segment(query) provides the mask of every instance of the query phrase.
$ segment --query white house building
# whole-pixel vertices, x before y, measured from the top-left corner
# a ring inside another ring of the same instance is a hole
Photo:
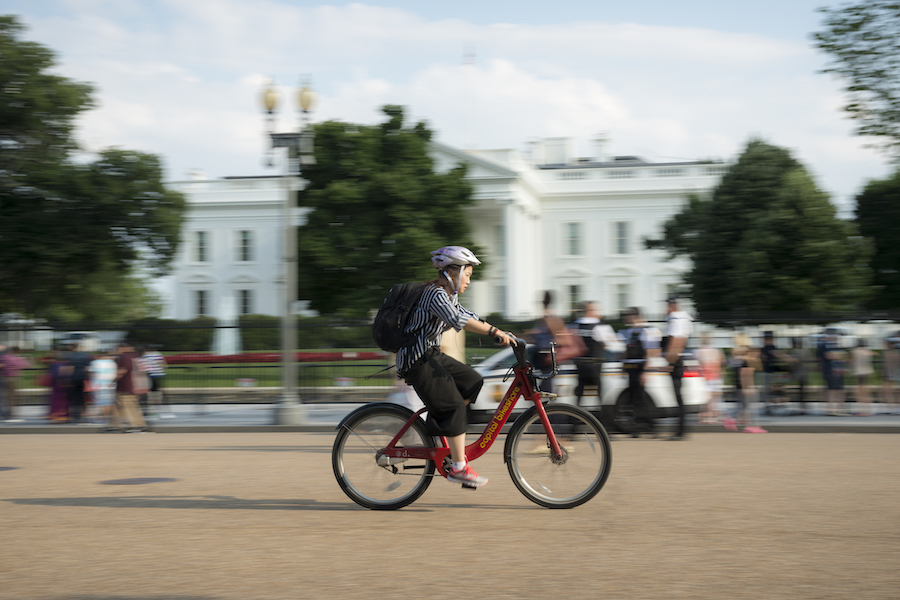
[[[555,312],[568,314],[579,300],[598,300],[609,315],[629,306],[641,306],[648,314],[662,314],[666,295],[677,291],[681,275],[689,266],[686,260],[665,261],[665,252],[644,249],[643,238],[659,236],[664,222],[682,209],[690,194],[709,195],[728,167],[722,163],[698,162],[651,163],[634,156],[603,157],[600,146],[595,157],[580,158],[573,155],[571,140],[557,137],[532,143],[527,155],[514,150],[464,151],[435,142],[430,146],[438,171],[466,163],[476,202],[469,212],[475,240],[485,249],[486,276],[471,285],[465,304],[480,314],[500,313],[509,318],[523,319],[539,316],[544,289],[555,292]],[[279,314],[282,281],[282,209],[285,191],[278,177],[207,179],[199,176],[169,185],[187,195],[189,209],[184,229],[184,242],[173,265],[173,274],[161,282],[169,318],[186,319],[200,315],[221,316],[221,307],[232,301],[238,313]],[[293,219],[298,226],[304,219],[300,208]]]
[[[188,209],[182,236],[183,240],[173,264],[172,274],[160,280],[158,286],[164,298],[166,318],[189,319],[199,316],[224,317],[226,312],[279,315],[283,285],[282,240],[283,212],[285,189],[280,177],[232,177],[221,179],[208,179],[200,173],[193,173],[191,179],[167,184],[173,189],[186,194]],[[301,225],[303,212],[298,210],[294,218],[294,225]]]

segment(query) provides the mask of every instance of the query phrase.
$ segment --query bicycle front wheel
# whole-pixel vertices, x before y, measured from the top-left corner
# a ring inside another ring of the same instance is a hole
[[[610,472],[612,456],[609,438],[601,423],[588,412],[577,407],[563,404],[549,404],[545,406],[553,432],[561,447],[562,457],[552,456],[548,437],[536,408],[532,407],[517,419],[506,438],[505,457],[510,475],[515,485],[529,500],[548,508],[571,508],[581,505],[595,496],[604,485]]]
[[[340,425],[333,447],[332,460],[335,476],[340,487],[354,502],[369,509],[382,510],[398,509],[408,505],[421,496],[430,485],[435,469],[433,461],[418,459],[380,458],[380,451],[385,448],[412,415],[411,411],[398,405],[385,403],[365,406],[348,415]],[[417,418],[401,439],[397,445],[408,447],[417,446],[434,447],[434,439],[425,433],[425,423]]]

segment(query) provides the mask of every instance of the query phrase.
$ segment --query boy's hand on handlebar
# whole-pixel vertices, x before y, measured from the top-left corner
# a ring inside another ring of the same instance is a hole
[[[497,344],[503,347],[507,347],[511,345],[516,346],[517,344],[514,336],[506,332],[501,331],[497,331],[494,336],[494,339]]]

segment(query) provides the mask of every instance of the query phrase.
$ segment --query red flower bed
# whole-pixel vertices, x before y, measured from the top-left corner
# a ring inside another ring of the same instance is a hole
[[[275,352],[271,353],[248,353],[233,355],[217,355],[202,353],[185,353],[165,356],[168,365],[194,364],[245,363],[279,363],[281,359],[281,353]],[[384,352],[296,352],[296,362],[329,362],[351,360],[382,360],[386,357]]]

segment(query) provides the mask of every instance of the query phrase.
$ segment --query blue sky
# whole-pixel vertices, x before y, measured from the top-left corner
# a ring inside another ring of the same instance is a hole
[[[284,0],[3,0],[0,11],[19,15],[29,28],[25,35],[58,51],[60,74],[96,85],[98,107],[81,120],[78,136],[89,151],[112,145],[162,154],[169,179],[181,179],[189,169],[200,169],[213,176],[262,174],[265,142],[258,90],[272,76],[288,96],[302,76],[309,76],[321,96],[313,118],[373,124],[380,119],[378,108],[385,103],[404,104],[413,119],[427,121],[440,141],[463,148],[523,148],[529,140],[549,136],[573,137],[581,155],[591,155],[590,139],[602,132],[612,139],[612,151],[656,160],[735,157],[753,135],[791,149],[844,210],[868,179],[888,174],[887,161],[852,133],[853,124],[839,112],[843,99],[838,81],[819,73],[827,58],[811,47],[810,34],[821,24],[820,3],[802,0],[731,3],[705,1],[659,2],[390,1],[330,4]],[[279,127],[290,127],[297,121],[290,110],[283,110]],[[474,63],[462,65],[465,53],[474,53]]]

